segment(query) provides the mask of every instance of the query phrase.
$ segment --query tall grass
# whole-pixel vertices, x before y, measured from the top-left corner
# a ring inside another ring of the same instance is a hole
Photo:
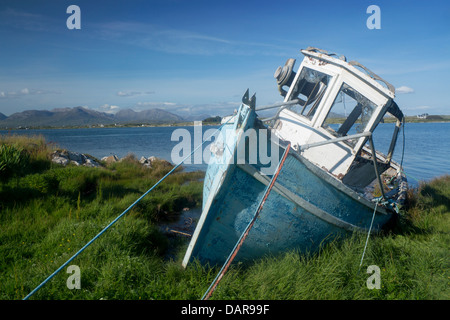
[[[3,180],[0,186],[0,284],[0,299],[20,299],[55,270],[170,170],[172,166],[165,161],[154,162],[151,168],[145,168],[132,156],[103,168],[91,168],[73,165],[65,167],[50,163],[50,155],[54,148],[46,145],[40,137],[27,139],[14,137],[2,137],[2,146],[16,148],[20,162],[26,155],[25,169]],[[67,291],[65,281],[51,281],[41,293],[36,294],[36,298],[53,299],[88,298],[93,299],[104,297],[121,298],[134,297],[124,288],[129,288],[133,282],[140,279],[137,274],[159,274],[164,261],[164,254],[171,244],[169,239],[160,230],[157,223],[175,219],[184,208],[193,208],[199,205],[201,200],[201,180],[203,173],[197,172],[187,173],[178,170],[133,209],[121,221],[108,231],[107,237],[100,238],[74,262],[83,270],[83,289],[79,291]],[[114,294],[109,293],[122,285],[123,289]],[[43,165],[33,166],[37,161],[41,161]],[[144,269],[134,268],[135,262]],[[67,275],[62,274],[58,279],[64,279]]]
[[[30,137],[18,135],[10,135],[4,136],[0,135],[0,181],[6,181],[14,176],[18,176],[29,173],[48,169],[50,156],[51,146],[47,144],[44,137],[40,135],[32,136]]]
[[[354,234],[350,237],[333,241],[314,254],[302,254],[293,250],[278,256],[268,256],[249,265],[233,264],[214,293],[211,299],[449,299],[449,235],[450,225],[449,216],[450,178],[445,176],[422,185],[410,195],[410,207],[398,217],[395,227],[380,235],[371,236],[362,267],[359,266],[366,238],[365,234]],[[30,144],[24,141],[20,144],[3,143],[21,148],[30,155],[30,162],[39,157],[45,164],[0,183],[0,299],[22,299],[172,168],[164,161],[150,168],[143,168],[132,155],[124,161],[99,168],[69,166],[64,168],[52,163],[47,159],[52,147],[36,156],[29,150]],[[201,173],[189,173],[179,170],[167,179],[71,263],[81,268],[81,289],[68,289],[66,282],[69,276],[64,269],[38,291],[31,299],[200,299],[219,271],[219,266],[214,267],[202,265],[195,261],[184,270],[180,265],[187,244],[186,239],[161,233],[160,223],[176,219],[184,207],[200,207],[202,192]],[[381,271],[381,289],[367,289],[368,265],[377,265]]]

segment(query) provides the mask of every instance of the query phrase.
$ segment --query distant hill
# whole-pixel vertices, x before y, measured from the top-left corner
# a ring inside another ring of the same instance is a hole
[[[46,110],[31,110],[15,113],[8,117],[0,113],[0,128],[35,127],[62,127],[98,125],[102,124],[105,125],[118,123],[122,124],[159,123],[171,123],[185,121],[182,117],[161,109],[153,109],[137,112],[130,109],[122,110],[115,114],[116,115],[96,111],[81,107],[63,108],[54,109],[50,111]]]
[[[223,117],[217,116],[213,117],[208,117],[203,120],[203,122],[210,123],[219,123],[220,125],[222,118]]]
[[[137,112],[130,109],[121,110],[115,114],[115,118],[116,122],[125,123],[131,123],[154,122],[181,122],[185,120],[185,119],[179,116],[164,110],[156,108],[157,109],[151,109]]]
[[[105,124],[114,123],[113,115],[98,112],[81,107],[57,109],[51,111],[45,110],[29,110],[12,114],[12,115],[0,121],[0,127],[4,128],[6,127],[10,128],[21,127],[41,127],[82,126],[101,123]]]

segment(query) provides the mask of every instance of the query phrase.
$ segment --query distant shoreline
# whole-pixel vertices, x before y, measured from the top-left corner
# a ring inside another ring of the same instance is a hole
[[[190,126],[194,126],[194,121],[190,122],[187,122],[171,124],[135,124],[113,125],[97,125],[75,126],[66,126],[60,127],[62,126],[48,127],[49,126],[41,127],[35,127],[11,128],[0,128],[0,132],[3,131],[7,131],[30,130],[55,130],[62,129],[60,130],[69,129],[96,129],[119,128],[129,128],[162,127],[177,127]],[[219,123],[202,122],[202,126],[210,126],[221,125]]]
[[[5,128],[0,128],[0,132],[5,131],[30,130],[41,130],[72,129],[92,129],[115,128],[128,128],[151,127],[173,127],[194,126],[194,121],[190,121],[188,122],[172,123],[150,124],[119,124],[121,125],[111,124],[104,125],[102,124],[93,125],[75,126],[57,126],[51,127],[47,126],[39,127],[35,127],[31,126],[27,127]],[[414,116],[406,116],[406,123],[450,123],[450,115],[440,115],[441,119],[421,119]],[[220,122],[205,122],[201,121],[203,126],[216,126],[220,125]],[[394,123],[395,119],[390,120],[388,117],[388,119],[384,119],[385,123]],[[341,123],[337,118],[335,123]]]

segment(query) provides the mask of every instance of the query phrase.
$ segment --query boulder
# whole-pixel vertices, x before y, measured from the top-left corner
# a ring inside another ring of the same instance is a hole
[[[69,163],[69,159],[65,155],[58,153],[55,151],[54,153],[53,151],[51,158],[52,156],[52,162],[58,164],[65,166]]]
[[[142,163],[142,165],[147,168],[151,168],[152,166],[152,164],[150,158],[145,158],[143,155],[139,161],[141,165]]]
[[[83,165],[85,166],[92,167],[100,167],[101,165],[95,158],[88,156],[84,155],[86,156],[86,159]]]
[[[84,164],[86,160],[86,156],[82,154],[77,152],[67,151],[67,154],[70,161],[73,161],[79,164]]]
[[[107,164],[117,162],[119,161],[119,158],[115,155],[109,155],[111,156],[104,157],[100,160],[103,161],[105,161]]]
[[[154,156],[149,156],[151,157],[146,158],[142,156],[140,160],[139,161],[142,165],[148,168],[152,168],[153,165],[157,162],[161,163],[165,166],[173,166],[171,163],[163,159],[158,158]]]
[[[97,167],[101,166],[97,159],[91,156],[75,152],[64,150],[58,150],[53,152],[51,156],[53,162],[65,166],[70,163],[77,166],[82,165],[90,167]]]

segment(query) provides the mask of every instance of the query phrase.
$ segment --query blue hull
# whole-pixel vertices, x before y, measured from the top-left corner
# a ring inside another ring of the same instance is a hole
[[[313,165],[295,151],[291,150],[269,195],[259,216],[234,261],[249,261],[271,254],[275,255],[293,248],[306,252],[312,252],[318,249],[321,244],[334,238],[355,231],[368,231],[376,204],[363,198],[337,180]],[[227,258],[255,213],[271,176],[261,174],[262,165],[258,163],[254,164],[238,164],[236,158],[236,147],[241,138],[240,134],[250,128],[254,128],[257,121],[253,110],[243,104],[235,122],[222,128],[225,138],[225,150],[230,150],[222,163],[210,163],[207,169],[204,186],[203,211],[183,261],[185,267],[194,257],[203,263],[222,264]],[[376,232],[391,218],[391,212],[378,206],[371,231]],[[283,145],[278,145],[280,158],[284,151]],[[271,143],[267,141],[269,148]]]

